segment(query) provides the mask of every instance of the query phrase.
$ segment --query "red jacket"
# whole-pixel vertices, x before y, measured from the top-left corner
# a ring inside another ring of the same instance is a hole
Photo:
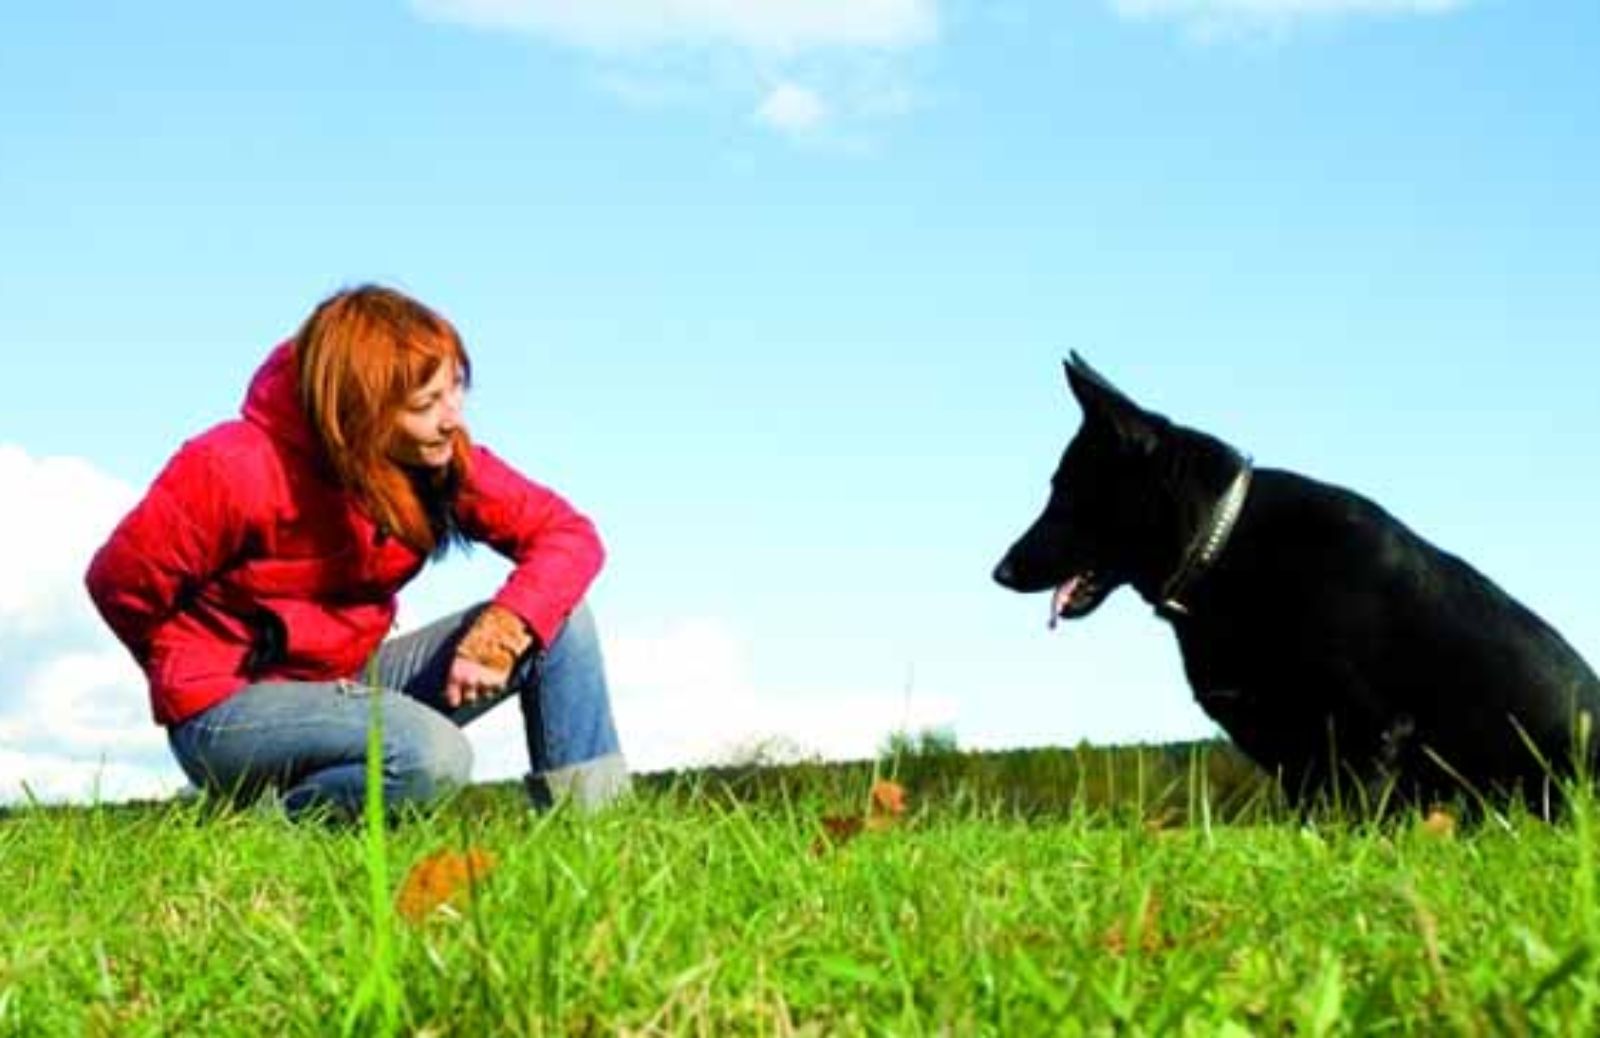
[[[355,678],[394,624],[397,591],[422,569],[426,558],[395,537],[383,537],[347,491],[331,479],[320,446],[298,402],[295,368],[288,343],[276,348],[252,380],[240,419],[223,423],[185,443],[91,561],[86,585],[100,613],[146,673],[156,722],[171,725],[193,716],[253,681]],[[516,566],[492,600],[518,614],[548,646],[601,567],[604,552],[592,523],[551,490],[530,481],[483,447],[474,447],[455,511],[461,532],[511,559]],[[288,641],[275,661],[252,673],[245,664],[266,612],[274,613]]]

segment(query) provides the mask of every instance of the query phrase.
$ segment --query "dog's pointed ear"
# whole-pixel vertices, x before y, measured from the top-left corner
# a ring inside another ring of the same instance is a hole
[[[1075,351],[1071,351],[1064,367],[1069,387],[1082,408],[1086,420],[1104,424],[1124,442],[1147,453],[1154,451],[1159,441],[1158,418],[1144,410],[1093,368]]]
[[[1132,400],[1092,367],[1075,351],[1071,351],[1068,360],[1063,362],[1069,388],[1087,414],[1097,412],[1109,405],[1118,405],[1138,409]]]
[[[1075,350],[1070,350],[1068,359],[1063,362],[1069,385],[1079,381],[1093,382],[1099,386],[1115,392],[1115,387],[1102,375],[1097,371]]]

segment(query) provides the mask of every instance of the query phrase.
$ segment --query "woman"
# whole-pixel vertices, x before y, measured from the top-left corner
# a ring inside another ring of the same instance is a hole
[[[240,420],[223,423],[184,444],[92,561],[86,581],[97,608],[147,674],[154,713],[186,775],[203,789],[249,798],[275,788],[291,816],[313,809],[358,813],[365,793],[367,731],[375,697],[381,716],[385,803],[421,805],[468,781],[472,752],[460,728],[515,693],[521,702],[530,758],[529,791],[538,800],[564,796],[592,809],[628,788],[596,634],[582,598],[602,564],[603,550],[592,523],[552,491],[527,479],[470,438],[461,412],[471,364],[457,332],[445,318],[395,290],[365,285],[320,303],[294,337],[273,350],[250,384]],[[491,601],[389,641],[399,589],[454,542],[486,542],[515,565]]]

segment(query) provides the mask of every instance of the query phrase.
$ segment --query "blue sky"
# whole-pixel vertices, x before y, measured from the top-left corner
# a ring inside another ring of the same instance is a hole
[[[233,413],[254,365],[328,291],[371,279],[404,287],[449,314],[466,336],[479,377],[468,410],[477,437],[593,514],[612,551],[593,600],[605,630],[625,748],[644,767],[717,759],[765,737],[831,756],[870,752],[893,727],[945,725],[968,747],[1178,738],[1213,731],[1190,700],[1169,631],[1127,590],[1087,621],[1048,633],[1045,601],[1000,591],[987,572],[1041,505],[1049,472],[1077,421],[1058,363],[1075,348],[1144,404],[1228,438],[1258,459],[1357,488],[1491,575],[1600,662],[1596,617],[1600,341],[1600,5],[1566,0],[1081,0],[1077,2],[380,0],[225,5],[62,1],[7,13],[0,48],[0,479],[8,486],[0,564],[0,795],[138,792],[177,782],[131,666],[88,611],[76,583],[88,554],[182,439]],[[503,569],[486,550],[428,573],[403,599],[414,622],[487,595]],[[480,778],[514,774],[521,764],[512,707],[477,732]]]

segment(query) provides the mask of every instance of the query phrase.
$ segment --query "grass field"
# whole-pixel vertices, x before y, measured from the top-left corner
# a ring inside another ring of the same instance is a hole
[[[723,781],[645,783],[630,803],[595,818],[528,813],[509,789],[478,790],[430,817],[387,828],[293,826],[263,811],[219,812],[194,804],[14,811],[0,822],[0,1035],[1074,1034],[1284,1035],[1595,1034],[1600,993],[1593,812],[1585,799],[1558,825],[1518,815],[1457,829],[1409,816],[1375,824],[1329,816],[1305,823],[1265,809],[1213,818],[1207,791],[1179,790],[1189,816],[1151,804],[1063,802],[1055,813],[1033,812],[908,776],[905,814],[869,813],[867,770],[773,795],[735,795]],[[418,888],[418,865],[471,849],[481,853],[471,873],[438,871],[436,889]]]

